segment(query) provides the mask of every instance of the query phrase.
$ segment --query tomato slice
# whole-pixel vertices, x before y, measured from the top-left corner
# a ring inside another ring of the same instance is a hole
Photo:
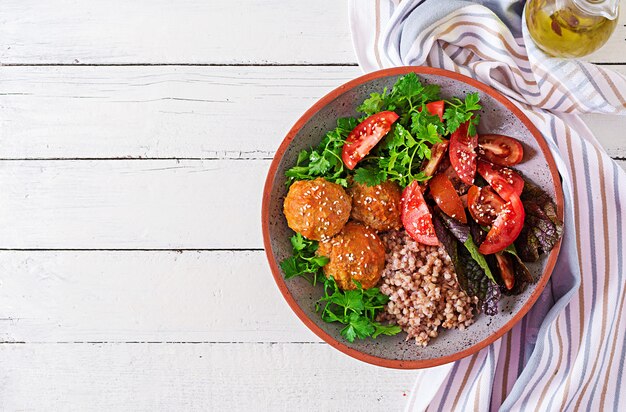
[[[437,101],[426,104],[426,107],[429,113],[433,115],[437,115],[443,123],[443,118],[445,101],[443,100],[439,100],[441,101]]]
[[[494,222],[484,241],[479,248],[479,252],[483,254],[492,254],[503,250],[515,241],[523,227],[525,215],[523,205],[518,195],[511,193],[510,197],[500,213]]]
[[[433,177],[429,182],[430,193],[437,204],[442,211],[449,216],[465,224],[467,223],[467,219],[463,205],[463,204],[459,196],[450,180],[446,175],[441,173]]]
[[[502,210],[506,202],[492,189],[488,186],[481,188],[472,185],[469,190],[467,196],[467,203],[470,214],[479,225],[484,226],[491,226],[496,219],[498,215]]]
[[[446,140],[442,140],[444,141],[434,144],[431,148],[431,156],[430,158],[422,170],[425,176],[429,177],[434,175],[437,170],[439,165],[444,158],[444,156],[449,145],[449,142]]]
[[[515,284],[515,280],[513,266],[512,262],[510,257],[499,252],[495,254],[501,277],[504,282],[506,288],[509,290],[513,289]]]
[[[368,117],[353,129],[348,136],[342,150],[342,159],[345,165],[351,170],[355,167],[357,163],[365,157],[370,151],[390,130],[392,125],[399,117],[395,112],[389,111],[385,111],[374,114]]]
[[[523,148],[520,142],[512,137],[496,134],[490,134],[486,135],[481,135],[478,137],[479,155],[489,161],[497,165],[504,166],[513,166],[521,162],[523,157]]]
[[[499,167],[478,158],[477,167],[478,172],[503,199],[508,200],[511,193],[513,193],[520,197],[524,187],[524,181],[522,177],[511,169],[504,167]]]
[[[468,136],[468,130],[469,122],[465,122],[450,136],[450,161],[459,178],[465,183],[469,185],[473,184],[476,171],[476,154],[475,150],[478,144],[478,140],[476,135]]]
[[[401,216],[404,228],[411,237],[418,242],[427,245],[435,246],[439,244],[432,221],[432,216],[428,207],[425,201],[418,181],[412,181],[404,190],[402,196],[402,211]]]

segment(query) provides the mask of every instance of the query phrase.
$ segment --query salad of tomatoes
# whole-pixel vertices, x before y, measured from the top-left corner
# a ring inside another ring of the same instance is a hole
[[[299,153],[297,163],[285,173],[289,190],[283,208],[288,225],[298,234],[291,239],[295,255],[280,263],[286,277],[302,276],[323,283],[326,295],[322,320],[345,324],[342,334],[348,340],[399,332],[398,326],[380,324],[375,311],[362,311],[373,302],[362,302],[349,309],[334,307],[330,302],[347,302],[357,298],[385,302],[387,297],[374,288],[380,284],[387,254],[379,238],[399,230],[403,237],[439,251],[450,258],[460,289],[477,302],[479,311],[495,315],[500,294],[520,294],[533,279],[524,262],[534,261],[554,247],[562,234],[562,223],[556,217],[556,207],[548,195],[523,177],[514,167],[524,161],[524,145],[514,137],[479,131],[481,105],[479,93],[469,93],[462,98],[441,99],[438,86],[424,83],[413,73],[399,78],[392,90],[374,93],[356,109],[362,116],[338,119],[336,128],[326,133],[318,146]],[[354,289],[372,289],[372,294],[354,293]]]

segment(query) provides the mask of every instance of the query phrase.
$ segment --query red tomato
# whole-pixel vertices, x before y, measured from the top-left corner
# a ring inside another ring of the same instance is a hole
[[[494,222],[484,241],[479,248],[479,252],[483,254],[491,254],[502,251],[508,246],[513,243],[520,233],[523,227],[525,215],[524,209],[521,201],[518,195],[511,193],[510,197],[500,213]]]
[[[444,174],[438,174],[429,181],[430,192],[433,198],[441,210],[449,216],[465,224],[468,222],[462,202],[454,187],[448,177]]]
[[[402,196],[402,212],[401,216],[403,225],[408,234],[416,241],[423,244],[435,246],[439,244],[432,221],[432,217],[429,209],[423,197],[418,181],[414,181],[404,189]]]
[[[495,134],[490,134],[486,135],[480,135],[478,138],[478,143],[479,147],[478,152],[480,156],[497,165],[504,166],[512,166],[521,162],[523,157],[523,148],[519,141],[511,137]]]
[[[510,257],[500,253],[495,254],[501,277],[504,282],[506,288],[509,290],[513,289],[515,283],[515,279],[514,274],[513,265]]]
[[[520,197],[524,187],[524,181],[522,177],[511,169],[504,167],[499,167],[478,158],[477,167],[478,172],[503,199],[508,200],[511,192]]]
[[[355,167],[357,163],[365,157],[370,151],[390,130],[392,125],[399,117],[395,112],[388,111],[377,113],[368,117],[353,130],[349,134],[343,147],[342,154],[342,159],[346,166],[351,170]]]
[[[429,113],[433,115],[437,115],[440,119],[442,122],[443,120],[444,108],[445,102],[442,100],[438,101],[437,101],[426,104],[426,107]]]
[[[449,151],[451,164],[461,181],[469,185],[473,184],[476,168],[476,154],[475,150],[478,144],[477,136],[468,136],[468,122],[461,124],[462,125],[450,136],[450,149]]]
[[[481,188],[472,185],[469,190],[467,196],[467,203],[470,214],[479,225],[486,226],[491,226],[496,219],[506,202],[492,189],[488,186]]]
[[[431,156],[422,171],[424,175],[428,177],[433,176],[436,172],[439,165],[443,159],[449,144],[448,140],[443,140],[442,142],[434,144],[431,148]]]

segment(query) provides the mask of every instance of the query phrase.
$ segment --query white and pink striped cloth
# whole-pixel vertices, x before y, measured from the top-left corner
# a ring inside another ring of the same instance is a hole
[[[626,114],[626,79],[621,75],[585,62],[551,58],[542,53],[529,38],[525,24],[520,18],[523,1],[505,0],[482,1],[491,8],[470,2],[454,0],[350,0],[350,18],[353,40],[360,65],[366,72],[394,66],[425,65],[448,69],[474,78],[500,91],[520,107],[538,127],[548,141],[562,176],[566,202],[565,231],[561,254],[551,280],[537,304],[517,326],[498,341],[476,354],[455,363],[416,372],[417,379],[407,410],[458,411],[516,410],[557,411],[565,410],[626,411],[626,382],[623,378],[626,353],[626,317],[623,313],[626,294],[626,251],[624,246],[626,215],[626,174],[606,153],[577,115],[583,113],[601,113]]]

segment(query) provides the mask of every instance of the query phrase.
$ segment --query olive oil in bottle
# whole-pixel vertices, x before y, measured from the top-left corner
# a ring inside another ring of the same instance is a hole
[[[559,57],[580,57],[591,53],[601,47],[609,38],[616,26],[619,9],[618,0],[529,0],[526,6],[525,15],[530,35],[539,48],[551,55]]]

